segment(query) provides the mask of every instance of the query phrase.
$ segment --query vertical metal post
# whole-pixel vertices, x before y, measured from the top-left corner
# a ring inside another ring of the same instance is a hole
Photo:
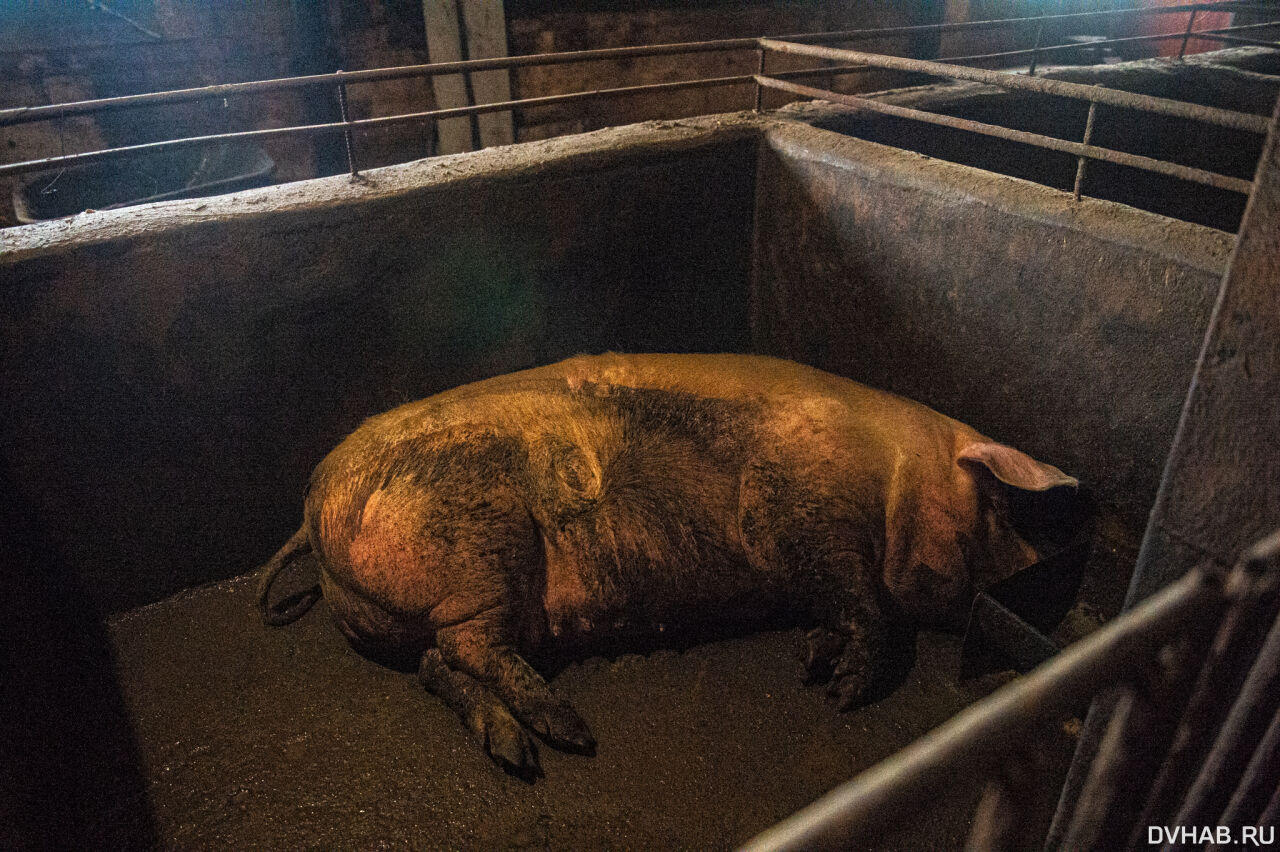
[[[988,782],[974,814],[973,826],[965,846],[966,852],[1001,852],[1018,848],[1015,841],[1017,835],[1021,813],[1006,779],[998,777]]]
[[[1080,201],[1083,181],[1085,177],[1087,162],[1086,157],[1079,157],[1078,161],[1074,184],[1073,196],[1075,201]],[[1090,102],[1082,143],[1086,145],[1091,144],[1097,109],[1097,102]]]
[[[1222,566],[1248,544],[1280,525],[1280,457],[1275,453],[1274,426],[1280,414],[1280,326],[1275,317],[1275,282],[1280,276],[1280,106],[1274,113],[1232,255],[1216,302],[1137,561],[1125,605],[1130,609],[1198,566]],[[1088,719],[1069,778],[1080,777],[1096,744],[1107,710],[1096,707]],[[1054,826],[1068,819],[1076,805],[1075,797],[1064,793]],[[1150,807],[1154,818],[1142,825],[1165,825]],[[1279,791],[1273,800],[1280,813]]]
[[[1184,56],[1185,52],[1198,10],[1199,9],[1193,9],[1190,14],[1186,30],[1184,33],[1179,50],[1178,57],[1181,60]]]
[[[1037,26],[1029,72],[1029,76],[1034,76],[1037,68],[1039,53],[1043,31],[1043,21],[1040,21]]]
[[[1035,841],[1030,832],[1032,827],[1025,816],[1034,809],[1037,787],[1036,780],[1043,768],[1042,761],[1033,747],[1025,745],[1008,755],[1001,769],[989,779],[975,812],[972,828],[966,843],[966,852],[1009,852],[1031,848]]]
[[[1280,685],[1280,620],[1273,625],[1230,711],[1219,727],[1216,740],[1201,764],[1199,773],[1188,791],[1171,825],[1202,825],[1215,820],[1226,807],[1246,765],[1280,706],[1276,698]],[[1280,565],[1280,550],[1271,556]]]
[[[758,50],[757,74],[761,76],[765,75],[766,63],[766,51],[762,46]],[[762,109],[762,98],[763,88],[757,80],[755,87],[754,112],[759,113]]]
[[[344,127],[343,133],[350,176],[354,179],[359,178],[359,173],[357,168],[354,154],[353,135],[350,127]],[[349,124],[350,120],[348,110],[346,87],[344,83],[339,82],[337,86],[337,96],[341,115],[341,119],[344,124]],[[341,69],[336,73],[341,74]]]
[[[1218,824],[1233,826],[1244,824],[1260,824],[1259,816],[1265,808],[1269,794],[1280,787],[1280,710],[1274,716],[1262,740],[1255,751],[1227,807],[1217,820]]]

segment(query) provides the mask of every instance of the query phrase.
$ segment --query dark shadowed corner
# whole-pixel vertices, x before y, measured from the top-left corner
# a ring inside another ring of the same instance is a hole
[[[0,618],[5,626],[5,640],[0,645],[0,671],[5,672],[3,699],[0,703],[0,847],[7,849],[146,849],[158,845],[136,743],[115,676],[115,663],[104,622],[74,576],[46,544],[40,519],[16,488],[6,459],[0,461],[0,529],[6,530],[0,547],[0,562],[4,567],[0,590]]]

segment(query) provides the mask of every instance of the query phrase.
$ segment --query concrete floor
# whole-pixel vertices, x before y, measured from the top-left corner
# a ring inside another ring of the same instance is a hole
[[[384,847],[491,849],[725,849],[739,843],[932,728],[973,700],[991,682],[957,685],[958,637],[922,633],[914,668],[897,691],[873,706],[840,715],[817,688],[801,685],[798,631],[772,632],[651,655],[575,662],[554,678],[553,684],[588,720],[601,744],[595,758],[540,749],[545,777],[530,785],[498,771],[448,710],[418,687],[413,677],[372,664],[351,651],[329,622],[323,603],[296,625],[274,630],[260,625],[252,604],[252,581],[242,577],[125,614],[110,625],[121,687],[137,740],[156,837],[163,846],[187,848]],[[961,848],[975,789],[923,809],[908,831],[885,838],[885,848]],[[1065,735],[1046,744],[1053,768],[1045,778],[1053,789],[1072,747]]]

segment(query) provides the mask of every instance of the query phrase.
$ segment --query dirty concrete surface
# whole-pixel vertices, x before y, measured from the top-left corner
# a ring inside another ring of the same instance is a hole
[[[573,662],[553,678],[552,685],[588,719],[600,743],[596,757],[567,755],[541,747],[544,777],[531,785],[497,770],[448,709],[422,690],[412,676],[370,663],[347,648],[322,603],[300,622],[280,630],[264,627],[253,610],[253,580],[245,576],[195,590],[116,618],[110,625],[120,685],[138,743],[150,818],[160,845],[179,848],[280,848],[633,849],[729,849],[946,720],[1000,680],[1000,675],[958,685],[959,636],[920,634],[914,667],[896,691],[874,705],[840,715],[819,688],[802,685],[798,630],[767,632],[684,649]],[[884,837],[883,849],[961,849],[977,789],[961,789],[948,800],[923,806],[905,831]],[[1056,790],[1071,752],[1072,740],[1058,731],[1044,742],[1046,795]],[[1053,803],[1045,802],[1036,818],[1047,825]]]

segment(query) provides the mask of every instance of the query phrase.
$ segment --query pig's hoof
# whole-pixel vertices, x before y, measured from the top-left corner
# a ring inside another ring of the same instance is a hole
[[[483,737],[484,748],[491,758],[504,769],[527,780],[532,780],[541,772],[536,746],[532,739],[519,723],[508,715],[507,718],[488,721],[484,728]]]
[[[830,680],[840,653],[847,642],[846,636],[824,627],[817,627],[807,632],[805,639],[806,643],[804,666],[806,672],[805,683],[809,685],[824,683]]]
[[[867,703],[868,699],[867,681],[864,675],[852,675],[834,679],[828,688],[828,693],[835,697],[837,706],[840,711],[846,711]]]
[[[839,710],[845,711],[865,703],[868,699],[868,689],[870,682],[870,666],[865,654],[857,653],[850,642],[835,666],[828,689],[828,694],[836,698]]]
[[[551,744],[560,749],[581,754],[594,755],[596,748],[596,740],[586,724],[569,704],[559,704],[548,708],[532,727]]]

